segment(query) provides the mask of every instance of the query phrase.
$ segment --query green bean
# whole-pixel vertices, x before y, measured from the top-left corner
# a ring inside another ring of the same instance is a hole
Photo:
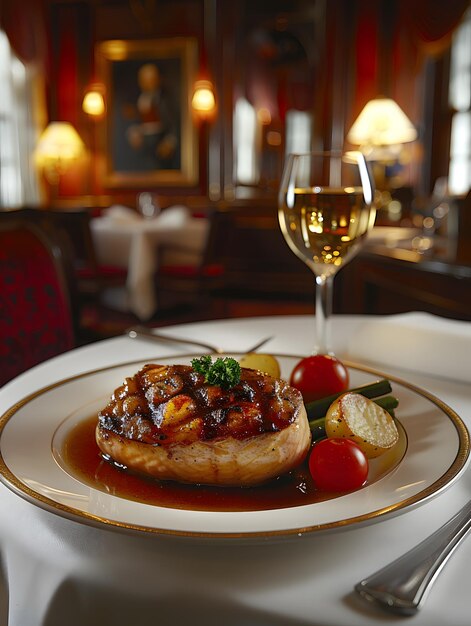
[[[381,380],[348,390],[348,392],[357,393],[371,399],[391,393],[392,390],[390,382],[386,379]],[[347,392],[342,392],[313,401],[305,405],[309,421],[311,420],[325,416],[326,413],[330,405],[341,395]]]

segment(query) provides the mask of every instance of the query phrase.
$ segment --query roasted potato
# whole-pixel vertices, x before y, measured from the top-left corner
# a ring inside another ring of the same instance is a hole
[[[241,357],[239,361],[241,367],[258,370],[274,378],[280,378],[280,366],[278,360],[272,355],[253,352],[252,353],[248,353]]]
[[[399,436],[396,425],[390,414],[373,401],[359,394],[347,392],[334,401],[326,413],[325,428],[327,436],[331,438],[349,438],[358,444],[367,457],[371,459],[379,456],[394,446],[398,440]]]

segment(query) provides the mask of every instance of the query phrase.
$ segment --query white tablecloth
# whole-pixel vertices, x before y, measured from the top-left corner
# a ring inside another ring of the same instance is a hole
[[[186,248],[192,261],[196,263],[204,248],[208,227],[207,219],[195,218],[183,207],[175,207],[179,210],[168,209],[157,217],[150,219],[143,218],[136,213],[134,218],[123,212],[110,213],[102,217],[91,220],[92,233],[99,263],[127,268],[126,290],[112,290],[103,295],[105,300],[112,307],[132,311],[140,320],[149,320],[156,311],[158,306],[155,288],[155,274],[157,267],[159,246],[166,244],[177,244]]]
[[[125,626],[178,625],[182,624],[240,626],[366,626],[378,624],[404,624],[406,619],[390,615],[366,604],[351,591],[355,583],[421,541],[454,514],[471,496],[471,476],[468,469],[460,479],[437,497],[405,513],[364,527],[351,527],[328,534],[311,534],[287,541],[246,544],[236,541],[199,543],[190,539],[130,535],[73,522],[32,505],[0,484],[0,624],[11,626]],[[121,337],[87,346],[56,358],[25,373],[0,390],[0,414],[34,390],[71,375],[119,362],[188,352],[188,346],[150,343]],[[263,337],[274,336],[263,350],[279,353],[307,355],[315,339],[314,322],[311,316],[227,320],[172,327],[170,334],[205,340],[229,350],[242,351]],[[469,564],[471,560],[471,541],[465,542],[446,566],[421,612],[407,622],[417,626],[467,626],[469,622]],[[378,346],[377,358],[383,369],[430,391],[452,407],[471,428],[471,382],[457,382],[440,374],[445,367],[440,351],[436,350],[436,374],[405,370],[393,362],[388,368],[388,355]],[[367,334],[371,317],[340,316],[334,319],[334,348],[340,356],[347,356],[354,336]],[[394,318],[388,318],[399,338],[401,329]],[[445,327],[436,319],[441,334],[453,327],[453,322]],[[468,324],[462,341],[469,340]],[[411,343],[410,351],[421,348]]]

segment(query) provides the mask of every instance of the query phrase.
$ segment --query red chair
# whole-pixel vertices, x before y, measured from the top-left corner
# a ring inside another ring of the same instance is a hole
[[[40,228],[28,210],[0,211],[0,386],[22,372],[47,359],[73,348],[75,344],[75,328],[72,298],[68,287],[67,258],[59,239],[54,240],[53,234]]]

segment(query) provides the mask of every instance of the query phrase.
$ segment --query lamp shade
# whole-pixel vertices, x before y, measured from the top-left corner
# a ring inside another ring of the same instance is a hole
[[[195,84],[192,100],[192,106],[195,111],[201,114],[211,114],[215,107],[215,103],[214,88],[210,80],[198,80]]]
[[[82,104],[83,111],[89,115],[93,117],[97,117],[102,116],[105,111],[105,104],[103,94],[98,90],[89,90],[85,95]]]
[[[63,174],[72,163],[82,156],[85,151],[85,145],[75,129],[69,122],[52,122],[45,129],[39,139],[35,152],[35,160],[38,165],[44,169],[46,173],[58,175]]]
[[[367,103],[354,123],[347,136],[347,140],[352,144],[369,147],[395,145],[414,141],[417,137],[417,131],[406,115],[396,102],[389,98],[375,98]]]

